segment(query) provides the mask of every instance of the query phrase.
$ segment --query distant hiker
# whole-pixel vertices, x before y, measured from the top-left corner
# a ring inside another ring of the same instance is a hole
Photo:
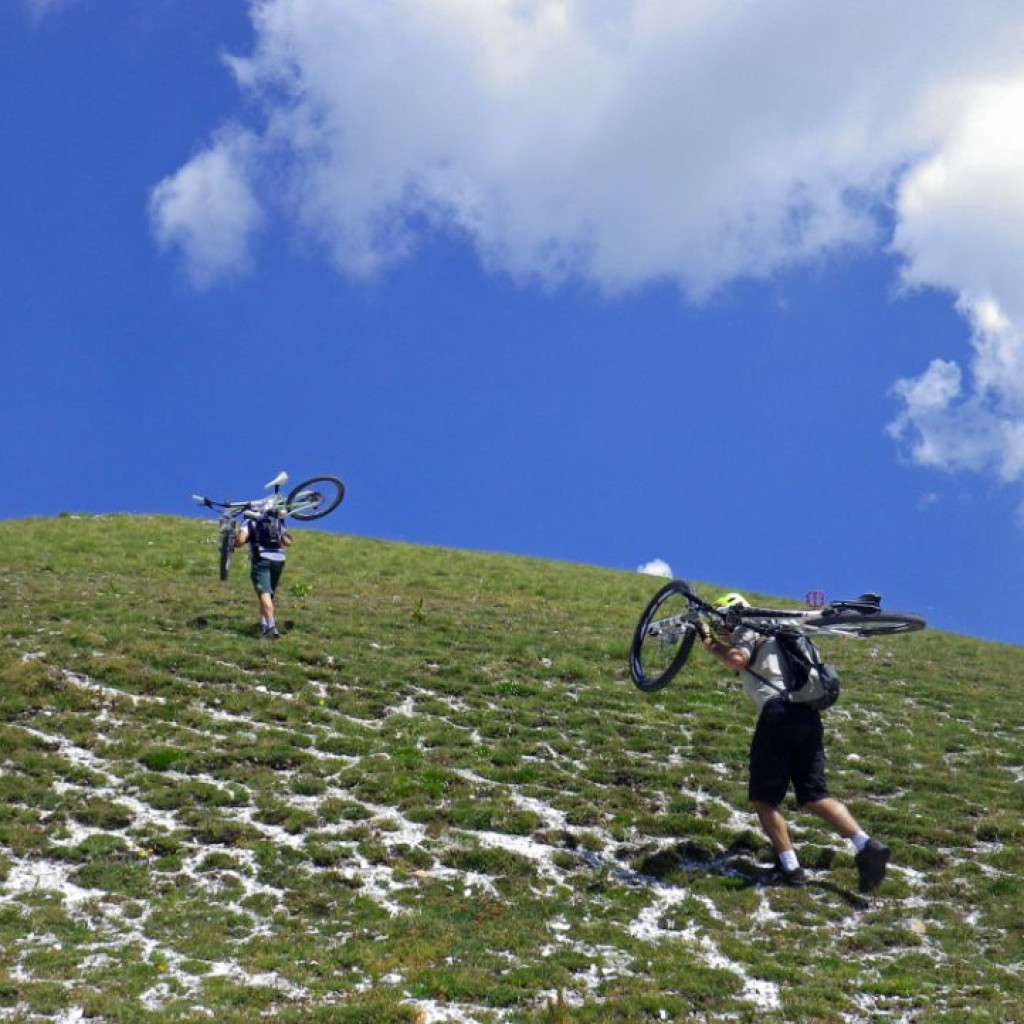
[[[250,575],[257,598],[260,615],[260,636],[275,639],[280,635],[276,624],[274,597],[285,566],[286,556],[285,548],[291,545],[292,537],[284,526],[283,518],[276,510],[245,521],[235,536],[235,547],[241,547],[248,543],[250,551],[251,570]]]
[[[702,640],[707,650],[724,666],[740,674],[744,690],[759,710],[750,750],[748,796],[777,855],[777,880],[788,886],[806,886],[807,878],[792,845],[788,825],[779,808],[792,783],[798,805],[822,818],[853,845],[861,892],[873,891],[883,880],[891,850],[864,832],[845,805],[829,794],[825,777],[825,756],[821,713],[807,705],[788,701],[783,695],[785,686],[773,637],[765,637],[742,624],[723,637],[715,636],[710,626],[702,622]],[[742,595],[730,592],[714,602],[720,608],[750,606]]]

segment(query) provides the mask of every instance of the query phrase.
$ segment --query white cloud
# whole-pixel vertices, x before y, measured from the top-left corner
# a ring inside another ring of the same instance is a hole
[[[660,558],[657,558],[637,566],[637,573],[669,579],[673,578],[672,570],[669,564]]]
[[[235,127],[221,132],[214,146],[202,152],[177,172],[156,185],[151,195],[150,210],[154,233],[161,246],[181,248],[190,277],[198,287],[206,286],[223,277],[244,270],[247,265],[250,239],[260,225],[263,215],[248,178],[250,159],[257,144],[251,135]]]
[[[1014,73],[998,81],[965,85],[951,95],[936,116],[945,118],[944,130],[933,154],[915,166],[901,181],[897,203],[899,222],[894,241],[897,249],[905,258],[904,280],[909,283],[945,287],[966,297],[972,304],[981,306],[989,297],[1003,304],[1015,299],[1021,312],[1020,286],[1024,277],[1024,133],[1024,39],[1019,36],[1023,54]]]
[[[941,143],[943,98],[950,80],[974,80],[1006,63],[999,30],[1011,27],[1007,4],[983,0],[969,8],[950,0],[827,6],[808,0],[781,3],[659,0],[490,0],[321,0],[263,0],[253,5],[258,44],[251,56],[231,61],[239,82],[265,110],[264,157],[283,168],[287,211],[330,252],[341,270],[369,274],[409,254],[421,229],[442,228],[465,236],[488,266],[552,284],[577,275],[616,291],[666,277],[696,297],[739,275],[761,275],[842,246],[875,242],[881,229],[871,211],[906,165]],[[923,23],[929,27],[928,47],[920,44]]]
[[[854,246],[891,246],[902,259],[904,286],[948,289],[974,330],[967,368],[940,363],[895,388],[904,405],[892,428],[920,463],[948,469],[996,470],[1003,479],[1019,478],[1024,311],[1024,9],[1019,0],[868,0],[855,4],[823,4],[818,0],[488,0],[251,0],[257,45],[229,63],[260,118],[258,130],[228,129],[154,190],[151,212],[161,244],[181,247],[194,278],[203,284],[244,268],[263,210],[272,209],[352,276],[372,275],[409,256],[424,231],[448,231],[466,240],[489,268],[550,286],[578,278],[615,292],[666,279],[697,300],[738,276],[760,276]],[[891,238],[880,208],[894,211],[897,228]],[[986,308],[1006,322],[996,330],[984,321]]]
[[[992,472],[1005,482],[1024,480],[1024,134],[1024,59],[1017,78],[978,84],[963,91],[959,108],[955,107],[941,149],[908,173],[901,186],[897,205],[899,220],[893,244],[906,260],[902,276],[908,286],[928,285],[947,289],[958,295],[958,305],[972,329],[967,390],[962,388],[960,366],[933,363],[919,379],[898,381],[896,389],[904,408],[889,429],[896,437],[910,437],[912,457],[921,464],[949,470]]]
[[[1024,480],[1024,340],[1014,322],[1005,315],[994,301],[986,299],[973,305],[962,299],[961,308],[973,326],[969,387],[964,388],[964,375],[959,365],[947,360],[934,359],[921,377],[899,380],[893,388],[904,408],[887,429],[896,439],[909,439],[911,458],[920,465],[952,472],[961,471],[990,472],[1006,483]]]

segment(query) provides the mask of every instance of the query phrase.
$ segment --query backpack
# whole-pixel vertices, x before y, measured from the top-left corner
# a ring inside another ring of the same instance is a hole
[[[254,533],[256,549],[260,551],[269,550],[273,551],[280,550],[284,544],[282,539],[284,531],[281,519],[275,515],[263,515],[254,521]]]
[[[810,638],[796,630],[782,629],[775,636],[782,673],[786,688],[786,698],[793,703],[808,705],[816,710],[824,710],[832,706],[840,697],[840,677],[833,666],[822,661],[820,654]]]
[[[791,703],[805,705],[819,711],[828,709],[838,700],[840,692],[840,677],[833,666],[823,662],[817,648],[808,637],[796,630],[783,628],[774,633],[785,690],[783,696]],[[778,689],[776,685],[747,666],[745,670],[768,685]]]

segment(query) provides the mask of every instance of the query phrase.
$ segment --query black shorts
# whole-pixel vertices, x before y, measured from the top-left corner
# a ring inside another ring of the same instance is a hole
[[[750,770],[748,794],[750,800],[777,806],[783,802],[789,786],[793,784],[798,804],[811,803],[829,797],[825,777],[825,757],[821,716],[814,709],[780,700],[773,700],[765,705],[758,719],[750,749]]]

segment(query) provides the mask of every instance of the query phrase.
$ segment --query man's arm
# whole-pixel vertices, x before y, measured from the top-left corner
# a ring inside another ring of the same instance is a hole
[[[748,665],[750,657],[749,651],[719,640],[709,628],[702,636],[702,641],[705,647],[713,657],[726,667],[732,671],[739,671]]]

